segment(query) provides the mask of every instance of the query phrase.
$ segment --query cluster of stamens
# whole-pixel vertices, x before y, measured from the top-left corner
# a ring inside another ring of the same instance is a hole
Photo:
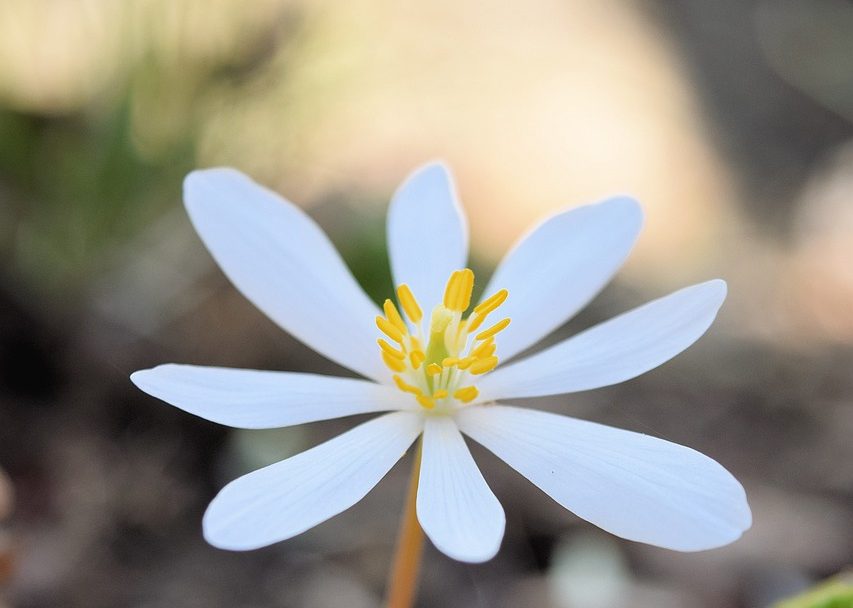
[[[432,310],[427,334],[422,331],[423,312],[410,288],[404,283],[397,288],[398,302],[411,326],[405,321],[392,301],[386,298],[383,307],[385,315],[376,317],[376,325],[388,339],[380,338],[378,342],[383,360],[393,373],[393,380],[399,389],[412,395],[423,408],[450,407],[456,402],[469,403],[478,397],[479,391],[471,382],[470,376],[477,376],[491,371],[499,363],[496,354],[495,336],[509,325],[511,319],[505,318],[485,329],[478,332],[489,314],[493,312],[506,300],[509,292],[505,289],[500,290],[475,307],[467,318],[462,319],[470,304],[474,281],[474,273],[468,268],[452,272],[446,286],[443,301]]]

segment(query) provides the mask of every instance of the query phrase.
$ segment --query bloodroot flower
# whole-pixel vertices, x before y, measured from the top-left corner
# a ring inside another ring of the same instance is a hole
[[[234,550],[255,549],[293,537],[344,511],[364,497],[422,434],[416,490],[416,520],[437,548],[458,561],[482,562],[496,555],[504,533],[505,513],[470,455],[463,434],[486,447],[569,511],[619,537],[681,551],[697,551],[729,544],[752,524],[743,486],[717,462],[691,449],[660,439],[556,414],[500,404],[502,400],[531,398],[587,390],[623,382],[657,367],[687,348],[707,330],[726,296],[726,283],[716,279],[676,291],[514,362],[504,364],[571,318],[602,289],[627,256],[643,224],[641,209],[633,199],[621,197],[556,213],[531,230],[505,257],[486,288],[484,299],[472,306],[473,272],[465,267],[468,250],[466,221],[446,167],[433,163],[415,172],[394,195],[388,214],[388,245],[397,294],[379,309],[360,288],[323,232],[302,210],[233,169],[219,168],[192,172],[185,181],[185,202],[191,220],[210,252],[237,289],[281,327],[323,355],[367,379],[354,379],[302,373],[246,370],[171,364],[133,373],[132,380],[142,390],[188,412],[220,424],[247,429],[274,428],[365,413],[387,412],[307,451],[239,478],[227,485],[211,503],[203,519],[204,538],[217,547]]]

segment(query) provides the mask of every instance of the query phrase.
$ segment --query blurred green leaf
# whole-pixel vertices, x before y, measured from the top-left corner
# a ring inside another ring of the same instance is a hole
[[[773,608],[853,608],[853,575],[848,573],[837,576],[811,589],[802,595],[777,603]]]

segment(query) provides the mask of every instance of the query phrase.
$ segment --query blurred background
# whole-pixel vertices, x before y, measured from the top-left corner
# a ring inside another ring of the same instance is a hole
[[[408,473],[408,457],[357,507],[293,540],[248,554],[218,551],[201,540],[201,513],[218,488],[239,474],[310,447],[354,424],[352,418],[275,431],[235,431],[192,417],[139,392],[127,380],[132,371],[166,361],[346,374],[276,328],[229,285],[192,230],[181,204],[181,178],[193,168],[233,164],[302,206],[327,230],[372,298],[392,293],[384,240],[384,212],[391,192],[411,169],[440,157],[453,167],[470,220],[475,269],[487,274],[528,223],[555,209],[629,192],[644,203],[647,225],[627,266],[589,309],[560,331],[557,338],[688,284],[720,276],[729,282],[730,296],[712,331],[684,355],[636,380],[612,388],[541,400],[535,406],[664,437],[712,455],[745,482],[754,514],[755,526],[735,545],[703,554],[681,554],[620,541],[573,517],[479,446],[471,448],[507,512],[507,535],[498,557],[483,565],[461,565],[427,548],[419,607],[767,607],[853,564],[853,4],[843,0],[682,2],[545,0],[527,2],[228,0],[0,0],[0,604],[3,608],[80,607],[372,607],[380,602]]]

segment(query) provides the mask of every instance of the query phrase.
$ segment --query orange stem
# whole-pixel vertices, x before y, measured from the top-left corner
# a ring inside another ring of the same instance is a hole
[[[422,451],[422,446],[419,442],[413,465],[405,507],[398,534],[396,552],[388,583],[387,608],[411,608],[415,599],[420,569],[424,535],[417,519],[416,510],[417,493]]]

